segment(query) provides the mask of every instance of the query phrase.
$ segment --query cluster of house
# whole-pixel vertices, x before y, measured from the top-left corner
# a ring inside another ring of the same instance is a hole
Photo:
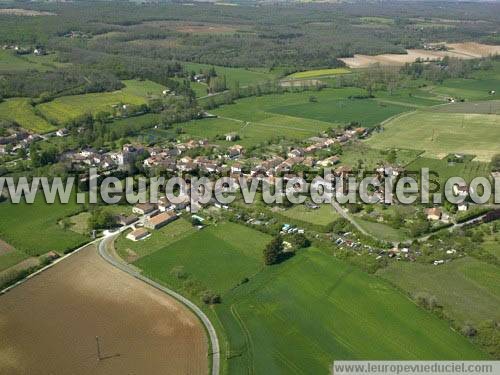
[[[11,152],[15,152],[20,149],[28,149],[32,143],[42,139],[42,137],[38,135],[29,133],[21,129],[12,129],[7,136],[0,137],[0,155],[5,155]]]
[[[165,197],[159,200],[158,204],[146,203],[140,203],[134,206],[132,210],[134,214],[144,216],[144,220],[142,226],[137,225],[131,232],[127,234],[127,238],[133,241],[138,241],[146,238],[150,235],[150,231],[157,230],[165,226],[178,218],[178,215],[175,210],[178,207],[169,203]],[[128,225],[138,220],[134,216],[126,218],[123,218],[122,225]]]
[[[8,50],[10,49],[15,51],[15,53],[20,54],[28,54],[32,53],[37,56],[41,56],[46,54],[45,48],[38,46],[34,48],[22,47],[18,45],[3,45],[2,48],[4,50]]]

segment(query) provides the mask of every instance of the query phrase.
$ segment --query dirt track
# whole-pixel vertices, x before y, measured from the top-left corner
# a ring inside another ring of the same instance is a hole
[[[31,280],[0,297],[0,374],[9,374],[204,374],[208,373],[207,340],[202,325],[192,313],[173,299],[116,269],[102,260],[93,246],[71,257]],[[108,358],[101,361],[97,360],[96,336],[100,337],[102,356]]]

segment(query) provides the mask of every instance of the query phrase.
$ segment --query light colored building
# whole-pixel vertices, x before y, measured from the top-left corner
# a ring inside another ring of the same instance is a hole
[[[134,230],[127,235],[126,238],[133,241],[137,241],[141,240],[145,238],[150,234],[146,229],[142,228],[137,228],[139,229]]]
[[[151,229],[155,230],[160,228],[177,219],[177,215],[173,212],[166,211],[155,216],[151,217],[146,220],[144,224],[145,228]]]

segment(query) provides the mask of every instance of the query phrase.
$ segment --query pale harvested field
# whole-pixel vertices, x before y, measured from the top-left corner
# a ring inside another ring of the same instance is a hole
[[[203,327],[190,311],[163,293],[116,269],[101,259],[94,247],[90,247],[58,264],[49,270],[0,297],[0,374],[7,374],[173,374],[204,374],[208,372],[207,341]],[[97,361],[96,336],[100,336],[103,360]]]
[[[372,56],[366,55],[354,55],[354,57],[341,59],[345,64],[351,68],[365,68],[375,64],[385,65],[389,66],[394,65],[402,65],[414,62],[418,58],[425,60],[438,60],[446,56],[464,59],[478,58],[494,54],[500,54],[500,46],[495,46],[482,44],[471,42],[465,43],[457,43],[445,44],[451,49],[448,51],[434,51],[419,49],[411,49],[407,50],[407,54],[384,54]]]
[[[7,9],[0,9],[0,14],[22,16],[49,16],[56,15],[55,13],[39,11],[23,9],[15,8],[11,8]]]

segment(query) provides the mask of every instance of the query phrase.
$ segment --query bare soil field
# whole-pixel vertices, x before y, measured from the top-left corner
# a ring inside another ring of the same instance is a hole
[[[0,15],[5,15],[26,16],[51,16],[56,15],[55,13],[40,11],[31,10],[15,8],[9,8],[7,9],[0,9]]]
[[[494,54],[500,54],[500,46],[487,45],[473,42],[468,42],[464,43],[451,43],[445,45],[451,49],[447,51],[437,51],[418,49],[411,49],[407,50],[407,54],[384,54],[372,56],[366,55],[354,55],[354,57],[340,59],[350,68],[365,68],[375,64],[385,65],[389,66],[394,65],[402,65],[413,62],[418,58],[425,60],[439,60],[446,56],[464,59],[469,59],[483,57]]]
[[[94,246],[90,246],[0,297],[0,374],[198,374],[206,374],[208,370],[208,343],[202,325],[192,313],[172,298],[113,267],[100,258]],[[101,361],[97,356],[96,336],[100,337]]]

